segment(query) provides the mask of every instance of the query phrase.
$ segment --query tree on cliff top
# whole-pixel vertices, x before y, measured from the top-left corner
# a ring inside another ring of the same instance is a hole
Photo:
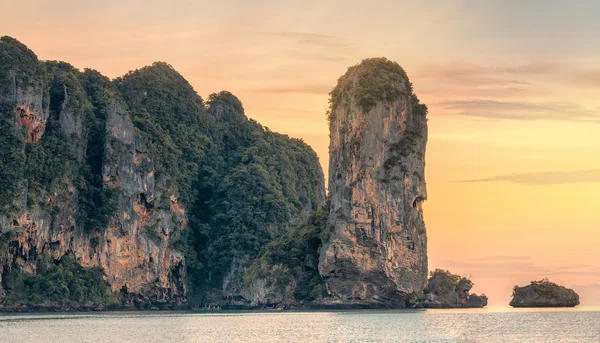
[[[397,63],[389,60],[383,57],[379,58],[369,58],[354,66],[348,68],[347,72],[339,78],[336,86],[330,93],[328,116],[328,120],[330,123],[334,112],[343,101],[348,105],[353,98],[356,102],[356,104],[365,114],[379,102],[392,102],[402,95],[410,96],[416,111],[424,116],[427,112],[427,108],[424,104],[420,104],[418,99],[413,92],[413,88],[404,69]]]
[[[211,129],[210,119],[206,112],[202,98],[198,95],[187,81],[171,66],[163,62],[156,62],[151,66],[147,66],[131,72],[113,81],[127,105],[138,135],[142,138],[152,157],[157,177],[163,177],[168,181],[167,186],[175,186],[178,192],[178,199],[189,208],[195,199],[196,193],[193,184],[197,177],[198,169],[211,141],[207,132]]]

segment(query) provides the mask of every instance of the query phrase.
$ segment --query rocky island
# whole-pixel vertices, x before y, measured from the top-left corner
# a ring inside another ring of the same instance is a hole
[[[488,298],[468,295],[473,283],[449,273],[433,272],[428,282],[427,239],[422,204],[427,198],[424,169],[427,137],[427,107],[419,101],[403,68],[384,58],[369,58],[347,70],[330,94],[329,124],[330,136],[329,197],[325,194],[324,176],[316,154],[304,141],[278,134],[247,118],[241,101],[225,90],[203,99],[171,65],[159,61],[112,80],[91,69],[80,70],[65,62],[40,61],[32,50],[9,36],[0,38],[0,254],[0,310],[169,309],[207,306],[223,308],[257,308],[268,307],[330,308],[482,307]]]
[[[337,85],[331,93],[329,118],[330,134],[329,200],[330,204],[324,242],[320,253],[319,270],[325,281],[332,302],[343,304],[379,305],[394,307],[403,307],[406,295],[424,289],[427,275],[427,239],[421,204],[427,197],[424,174],[427,133],[427,107],[420,103],[405,72],[397,63],[381,58],[372,58],[352,67],[338,81]]]
[[[513,298],[509,305],[513,307],[574,307],[580,304],[579,300],[579,296],[574,290],[561,286],[549,281],[548,279],[543,279],[539,281],[532,281],[531,284],[523,287],[515,286],[513,290]]]
[[[467,278],[456,275],[444,270],[437,269],[432,272],[424,292],[419,294],[416,305],[417,307],[432,308],[479,308],[487,306],[488,297],[484,295],[470,294],[470,291],[473,287],[473,282]]]

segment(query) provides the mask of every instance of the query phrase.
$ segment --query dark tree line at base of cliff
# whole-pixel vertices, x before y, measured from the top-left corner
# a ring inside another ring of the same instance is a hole
[[[83,268],[69,256],[63,256],[60,260],[54,261],[48,260],[40,263],[36,274],[30,274],[15,268],[5,272],[2,278],[2,286],[7,293],[4,304],[10,307],[45,306],[81,306],[97,304],[109,304],[118,301],[111,293],[108,285],[104,278],[103,270],[96,268]]]
[[[274,283],[275,285],[268,284],[267,287],[274,287],[280,294],[284,294],[291,283],[296,284],[288,300],[296,303],[306,301],[312,301],[323,297],[327,295],[326,287],[323,279],[318,272],[318,263],[320,250],[323,244],[327,217],[326,208],[321,208],[303,224],[289,231],[287,235],[279,237],[263,247],[259,255],[245,273],[244,278],[247,283],[260,279],[266,279],[270,283]]]

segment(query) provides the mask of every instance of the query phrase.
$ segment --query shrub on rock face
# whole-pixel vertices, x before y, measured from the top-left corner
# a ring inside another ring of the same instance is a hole
[[[466,277],[453,274],[446,270],[436,269],[430,273],[430,277],[425,291],[425,295],[423,299],[419,300],[419,296],[417,294],[417,306],[421,307],[440,308],[479,307],[483,307],[487,305],[487,297],[484,295],[471,294],[469,293],[473,286],[473,282]]]
[[[338,85],[330,94],[330,99],[331,107],[334,108],[341,102],[344,96],[350,98],[355,98],[359,106],[364,112],[368,112],[372,108],[379,102],[393,102],[403,94],[412,95],[412,85],[408,80],[408,76],[402,67],[396,62],[390,61],[385,58],[371,58],[362,61],[360,64],[350,67],[346,73],[338,79]],[[352,79],[347,76],[351,74],[355,74],[356,78]]]
[[[464,277],[454,274],[450,273],[449,271],[440,269],[436,269],[430,273],[430,276],[427,289],[428,293],[443,294],[450,293],[456,291],[460,283],[466,283],[472,285],[471,281]]]
[[[324,282],[317,269],[319,251],[322,245],[322,237],[325,225],[326,213],[325,209],[318,209],[305,223],[298,226],[285,235],[274,240],[263,248],[258,256],[247,270],[244,277],[247,287],[248,297],[257,304],[266,303],[268,298],[270,303],[292,303],[304,301],[312,301],[322,297],[327,294]]]
[[[60,260],[43,262],[39,266],[36,274],[32,274],[13,268],[2,281],[4,287],[7,291],[5,302],[7,305],[52,306],[60,305],[64,306],[97,305],[110,303],[112,298],[108,285],[104,278],[104,271],[99,268],[85,268],[80,265],[69,256],[63,256]]]

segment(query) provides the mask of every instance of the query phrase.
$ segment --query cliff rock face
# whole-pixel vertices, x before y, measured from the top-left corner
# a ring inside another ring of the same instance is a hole
[[[3,192],[0,213],[0,278],[18,272],[34,275],[47,265],[68,256],[84,267],[102,267],[109,286],[113,293],[120,296],[126,305],[146,306],[150,304],[179,303],[183,302],[185,267],[182,254],[172,248],[170,244],[186,224],[186,213],[177,202],[177,194],[157,185],[166,180],[155,180],[150,158],[144,154],[146,148],[136,137],[130,116],[113,91],[98,84],[98,95],[84,85],[86,78],[97,77],[94,71],[79,72],[65,63],[40,62],[30,50],[11,38],[3,37],[0,43],[0,84],[3,119],[13,117],[14,128],[3,139],[20,142],[13,165],[5,165],[1,173],[11,172],[10,185],[16,185],[14,193]]]
[[[2,51],[0,69],[2,83],[0,87],[0,101],[16,105],[15,116],[15,125],[26,130],[25,139],[30,142],[37,141],[43,136],[49,113],[49,101],[44,78],[44,68],[38,61],[36,56],[17,41],[9,37],[2,37],[0,42]]]
[[[510,306],[515,307],[574,307],[580,304],[579,296],[575,291],[551,282],[546,279],[539,281],[534,281],[529,285],[523,287],[515,286],[513,292],[513,298],[510,303]]]
[[[157,187],[164,179],[156,180],[151,165],[151,158],[146,154],[147,148],[135,138],[134,129],[128,113],[117,103],[111,103],[108,107],[106,126],[107,134],[106,157],[103,167],[104,186],[115,190],[118,195],[117,206],[118,210],[111,218],[106,232],[100,237],[99,248],[92,254],[82,254],[82,256],[91,256],[89,260],[83,259],[84,265],[94,265],[98,264],[104,268],[113,291],[120,290],[143,295],[155,301],[171,301],[178,298],[182,298],[185,293],[184,280],[185,268],[182,254],[171,247],[171,242],[185,227],[187,220],[185,210],[178,204],[177,195],[165,186]]]
[[[470,291],[473,287],[473,283],[469,279],[455,275],[443,270],[438,269],[432,272],[426,288],[421,299],[417,299],[416,307],[435,308],[479,308],[487,306],[488,298],[484,295],[470,294]]]
[[[329,215],[327,223],[327,237],[321,250],[319,270],[325,281],[333,303],[400,307],[404,306],[404,295],[423,290],[427,275],[427,240],[421,204],[427,198],[424,173],[427,132],[426,106],[420,104],[404,71],[399,65],[383,58],[366,59],[357,66],[352,67],[339,79],[338,84],[331,94],[330,124]]]

